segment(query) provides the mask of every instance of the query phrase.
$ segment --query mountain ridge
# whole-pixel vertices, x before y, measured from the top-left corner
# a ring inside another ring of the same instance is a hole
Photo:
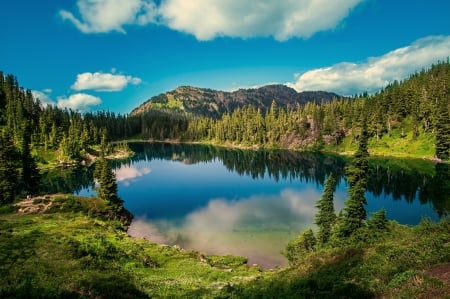
[[[336,93],[321,91],[310,91],[298,92],[292,88],[281,84],[270,84],[258,88],[240,89],[233,91],[225,91],[189,86],[180,86],[173,90],[152,97],[131,111],[132,116],[145,113],[154,109],[174,111],[194,116],[206,116],[216,118],[220,117],[224,113],[230,113],[239,108],[252,105],[264,111],[268,109],[274,100],[277,105],[285,107],[288,106],[294,108],[298,105],[304,105],[308,102],[314,102],[318,103],[331,101],[334,98],[344,98]]]

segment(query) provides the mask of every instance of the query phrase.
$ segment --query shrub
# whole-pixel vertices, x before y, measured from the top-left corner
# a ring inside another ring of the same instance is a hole
[[[300,234],[297,238],[288,243],[288,244],[283,252],[285,256],[291,264],[296,264],[304,259],[307,255],[315,250],[316,240],[313,232],[311,228],[310,228]]]

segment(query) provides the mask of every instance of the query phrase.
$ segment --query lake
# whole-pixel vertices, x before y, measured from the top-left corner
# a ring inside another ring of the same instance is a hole
[[[303,230],[314,225],[315,205],[323,190],[323,184],[328,174],[332,172],[339,182],[335,194],[335,206],[336,212],[343,208],[348,195],[345,177],[346,160],[342,157],[282,150],[266,151],[241,150],[199,145],[151,143],[134,143],[129,145],[137,154],[128,160],[112,162],[118,184],[119,195],[124,201],[125,207],[134,214],[135,218],[129,229],[129,234],[137,237],[144,237],[154,242],[196,250],[210,254],[229,254],[247,256],[250,264],[257,264],[265,268],[273,268],[286,265],[286,260],[281,253],[286,244]],[[366,194],[368,215],[382,208],[386,209],[388,218],[409,225],[417,224],[424,216],[436,221],[450,212],[450,175],[449,164],[436,164],[422,160],[394,159],[375,159],[370,161],[370,177]],[[46,188],[62,188],[81,195],[93,195],[92,169],[74,169],[68,174],[48,174]]]

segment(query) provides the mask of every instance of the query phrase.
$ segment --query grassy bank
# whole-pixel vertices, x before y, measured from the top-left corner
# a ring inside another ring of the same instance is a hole
[[[355,241],[354,245],[348,245],[337,248],[324,248],[305,256],[297,264],[282,270],[272,277],[237,286],[228,290],[234,298],[408,298],[450,298],[450,222],[449,218],[436,225],[426,220],[414,227],[404,226],[394,222],[389,223],[389,231],[379,236],[360,236],[362,242]]]
[[[229,256],[208,256],[195,251],[188,251],[180,248],[154,244],[142,239],[133,239],[126,234],[126,224],[110,213],[104,202],[97,199],[60,195],[32,199],[21,204],[21,208],[3,208],[0,217],[0,269],[2,276],[0,283],[0,298],[268,298],[298,298],[375,297],[381,296],[398,298],[427,296],[431,293],[434,297],[443,298],[450,293],[449,271],[450,267],[450,223],[448,219],[436,224],[425,221],[414,228],[390,222],[389,231],[370,242],[362,242],[337,248],[325,248],[304,257],[301,262],[276,272],[262,271],[257,267],[247,267],[245,258]]]
[[[412,129],[411,119],[407,118],[403,123],[394,127],[389,134],[384,134],[381,138],[371,137],[369,140],[368,146],[371,156],[405,158],[434,159],[435,155],[435,135],[430,132],[424,132],[422,128],[419,128],[418,136],[413,136]],[[325,146],[325,150],[351,156],[356,149],[357,143],[353,135],[348,135],[337,146],[331,145]]]
[[[195,251],[187,251],[179,248],[152,244],[144,240],[134,239],[128,236],[124,222],[113,219],[104,202],[97,199],[68,196],[54,196],[46,198],[33,199],[18,211],[6,211],[5,207],[0,217],[0,271],[2,275],[0,282],[0,298],[139,298],[210,297],[217,293],[225,286],[255,279],[263,275],[258,268],[248,268],[245,264],[247,259],[240,257],[230,257],[207,256]]]

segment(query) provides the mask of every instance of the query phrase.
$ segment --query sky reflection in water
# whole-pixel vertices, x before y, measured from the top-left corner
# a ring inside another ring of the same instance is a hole
[[[128,232],[133,236],[144,237],[154,242],[171,245],[177,244],[186,249],[193,249],[210,254],[234,254],[249,257],[249,264],[255,263],[268,268],[285,265],[286,261],[280,252],[288,242],[302,230],[313,225],[316,201],[320,198],[323,186],[310,182],[305,182],[298,179],[274,180],[267,175],[263,178],[255,179],[227,170],[220,161],[204,162],[193,164],[186,164],[178,161],[152,160],[123,165],[115,170],[119,184],[119,194],[125,201],[125,205],[136,217]],[[392,209],[398,209],[397,205],[406,205],[401,201],[384,200],[379,198],[370,201],[368,207],[369,213],[387,205]],[[343,207],[347,194],[345,183],[341,181],[335,194],[335,204],[337,212]],[[411,214],[404,209],[400,208],[401,214]],[[369,198],[374,199],[369,193]]]

